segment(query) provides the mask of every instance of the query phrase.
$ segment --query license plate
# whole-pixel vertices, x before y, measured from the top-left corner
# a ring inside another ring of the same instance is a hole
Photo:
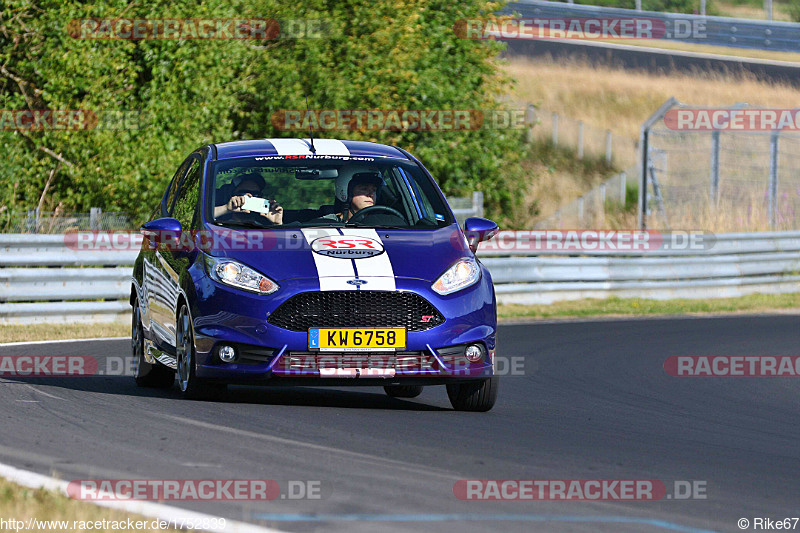
[[[406,328],[309,328],[308,348],[323,351],[359,350],[389,350],[406,349]]]

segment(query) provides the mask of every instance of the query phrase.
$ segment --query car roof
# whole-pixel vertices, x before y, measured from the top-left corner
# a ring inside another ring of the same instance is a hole
[[[314,139],[315,153],[310,152],[310,139],[288,138],[275,138],[226,142],[213,145],[216,149],[216,160],[244,157],[267,156],[315,156],[333,156],[375,157],[409,159],[405,153],[395,147],[371,142],[330,139]]]

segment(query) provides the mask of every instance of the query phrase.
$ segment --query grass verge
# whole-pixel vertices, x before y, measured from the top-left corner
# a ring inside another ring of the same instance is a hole
[[[130,335],[130,324],[119,322],[112,323],[74,324],[41,324],[19,325],[0,325],[0,343],[7,342],[16,342],[81,338],[117,337]]]
[[[498,318],[502,320],[525,319],[575,318],[584,317],[664,315],[683,315],[741,313],[757,313],[790,310],[800,312],[800,292],[787,294],[756,294],[735,298],[727,298],[703,300],[686,299],[664,300],[652,300],[636,298],[624,299],[614,297],[606,299],[587,299],[536,305],[502,304],[498,306]]]
[[[40,520],[39,527],[33,526],[33,530],[54,531],[116,531],[155,532],[176,531],[152,528],[154,519],[131,514],[126,512],[99,507],[88,503],[74,500],[56,492],[43,489],[29,489],[0,478],[0,517],[7,521],[11,519],[23,522],[23,527],[17,530],[22,531],[27,528],[27,520],[31,519]],[[133,522],[142,521],[146,527],[140,529],[128,528],[127,524],[129,517]],[[41,521],[58,521],[62,524],[42,524]],[[93,527],[101,524],[104,519],[107,527]],[[126,525],[121,528],[114,528],[114,521],[119,526]]]

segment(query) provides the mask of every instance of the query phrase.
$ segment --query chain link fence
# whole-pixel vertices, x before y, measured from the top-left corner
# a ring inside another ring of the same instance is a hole
[[[130,229],[132,222],[130,217],[126,213],[104,212],[99,208],[92,208],[89,213],[78,213],[46,212],[35,209],[23,213],[10,215],[0,229],[4,233],[29,234],[61,234],[77,230],[107,230]]]
[[[800,228],[797,215],[800,210],[800,131],[775,129],[763,131],[754,128],[733,130],[727,125],[718,129],[699,130],[705,116],[730,117],[732,112],[749,112],[757,117],[760,112],[773,112],[741,104],[734,107],[709,110],[681,104],[673,99],[660,109],[643,128],[642,135],[646,149],[640,164],[640,177],[645,176],[646,197],[640,199],[640,226],[654,229],[689,228],[704,228],[716,231],[734,231],[795,230]],[[677,112],[683,112],[683,130]]]

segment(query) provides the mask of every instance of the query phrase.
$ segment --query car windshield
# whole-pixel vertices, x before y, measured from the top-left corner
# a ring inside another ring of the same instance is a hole
[[[261,156],[217,161],[212,168],[207,207],[208,219],[220,225],[245,228],[352,226],[391,228],[433,229],[453,224],[452,216],[436,186],[417,164],[409,161],[385,158],[321,156],[320,160],[287,156]]]

